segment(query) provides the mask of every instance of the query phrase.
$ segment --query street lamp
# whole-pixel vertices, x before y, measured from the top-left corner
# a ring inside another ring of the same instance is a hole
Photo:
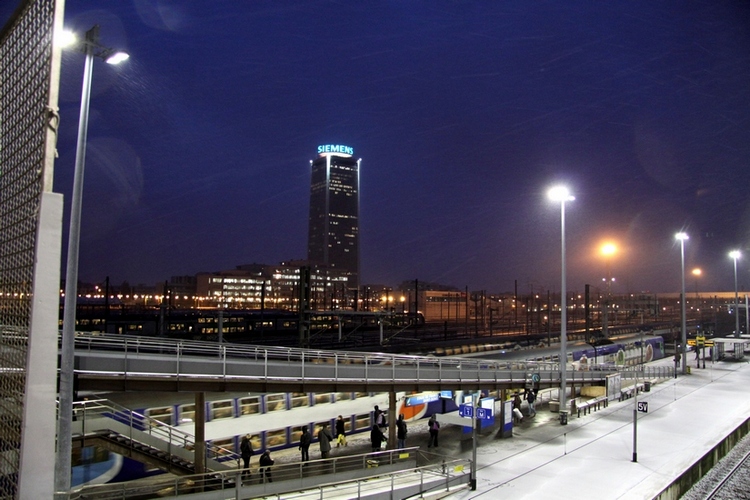
[[[688,235],[684,232],[680,232],[675,235],[676,239],[680,241],[681,255],[681,337],[681,367],[683,375],[687,373],[686,362],[686,346],[687,342],[686,323],[685,285],[685,268],[684,245],[685,240],[689,239]]]
[[[699,268],[693,268],[691,272],[695,279],[695,291],[696,305],[698,302],[698,280],[699,278],[702,274],[702,270]]]
[[[550,200],[560,203],[561,211],[561,322],[560,345],[560,406],[559,408],[561,425],[567,425],[566,388],[567,350],[567,333],[566,324],[567,320],[566,307],[566,266],[565,231],[565,203],[575,199],[564,186],[557,186],[552,188],[548,192],[548,196]]]
[[[604,280],[606,283],[606,296],[603,305],[602,332],[604,338],[609,338],[608,330],[609,322],[609,312],[611,300],[611,284],[614,280],[611,275],[611,257],[617,252],[617,247],[612,243],[605,243],[601,248],[601,252],[605,259],[606,265],[606,277]]]
[[[55,486],[57,492],[66,492],[70,490],[71,476],[72,426],[72,411],[76,312],[81,210],[89,109],[94,57],[100,57],[110,64],[117,64],[128,59],[128,55],[102,46],[99,42],[99,26],[95,26],[86,33],[85,39],[80,45],[85,55],[85,60],[78,130],[69,230],[63,320],[62,348],[60,366],[59,408],[58,415],[58,446],[55,470]],[[74,43],[74,38],[68,37],[69,43]]]
[[[737,268],[737,260],[740,258],[741,254],[738,250],[734,250],[729,253],[729,256],[733,259],[734,265],[734,280],[735,302],[735,337],[740,338],[739,323],[739,314],[738,291]]]

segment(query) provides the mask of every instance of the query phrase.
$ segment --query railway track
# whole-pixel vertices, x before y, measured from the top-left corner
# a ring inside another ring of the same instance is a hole
[[[750,451],[750,436],[746,436],[715,466],[680,499],[685,500],[727,500],[750,499]]]

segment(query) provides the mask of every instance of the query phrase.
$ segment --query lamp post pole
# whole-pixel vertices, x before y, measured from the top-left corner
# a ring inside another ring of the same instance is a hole
[[[55,487],[57,493],[67,494],[71,487],[72,415],[74,384],[74,362],[77,291],[81,213],[90,98],[94,59],[95,56],[106,58],[108,63],[115,64],[128,58],[124,53],[113,54],[112,49],[104,49],[99,43],[99,25],[86,32],[83,48],[85,59],[78,130],[69,228],[63,318],[63,325],[60,367],[58,424],[58,445],[55,468]],[[111,56],[124,56],[120,59],[110,60]]]
[[[675,238],[680,241],[681,255],[681,297],[680,301],[681,307],[681,370],[683,375],[687,373],[686,362],[686,351],[687,338],[686,327],[685,280],[685,266],[684,243],[688,238],[687,234],[683,232],[675,234]]]
[[[561,324],[559,361],[560,365],[560,405],[559,409],[561,425],[567,425],[566,385],[567,351],[567,337],[566,284],[566,257],[565,234],[565,201],[574,201],[575,197],[571,196],[567,188],[559,186],[551,189],[547,194],[551,200],[560,202],[561,212]]]
[[[80,231],[80,222],[88,122],[91,85],[94,57],[94,47],[98,40],[98,26],[94,26],[86,35],[84,46],[85,58],[75,164],[69,228],[65,289],[61,359],[60,364],[60,376],[58,430],[58,446],[55,475],[56,491],[67,492],[70,487],[72,441],[71,437],[75,332]]]
[[[737,266],[737,261],[741,255],[738,250],[734,250],[729,253],[729,256],[733,259],[734,265],[734,281],[735,303],[735,337],[738,338],[740,337],[739,324],[739,308],[738,289]]]

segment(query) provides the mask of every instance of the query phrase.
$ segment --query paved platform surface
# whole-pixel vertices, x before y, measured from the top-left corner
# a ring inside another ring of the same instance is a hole
[[[746,362],[705,360],[706,369],[698,369],[692,353],[688,353],[691,374],[663,380],[638,396],[638,401],[648,402],[648,413],[638,413],[636,459],[634,463],[633,420],[634,398],[628,399],[579,417],[570,414],[567,426],[560,425],[557,413],[550,412],[546,404],[538,405],[536,417],[527,417],[513,429],[513,438],[500,438],[493,432],[479,436],[477,454],[477,489],[450,495],[452,499],[499,498],[526,499],[651,499],[750,416],[750,368]],[[468,436],[459,426],[443,425],[439,438],[440,447],[429,450],[451,457],[471,458]],[[349,436],[349,447],[332,449],[332,456],[369,452],[369,433]],[[425,420],[409,423],[408,446],[419,446],[427,451],[427,424]],[[298,452],[294,449],[275,453],[276,462],[298,461]],[[315,442],[310,450],[313,460],[320,456]],[[672,360],[666,359],[649,365],[668,365]]]
[[[567,426],[560,425],[556,415],[544,410],[514,429],[514,438],[500,440],[487,436],[481,439],[477,455],[478,470],[476,491],[468,491],[449,497],[456,499],[493,498],[532,499],[650,499],[659,493],[728,434],[750,417],[750,370],[746,362],[724,361],[712,363],[706,359],[706,369],[695,369],[696,362],[688,352],[692,373],[665,380],[639,395],[638,400],[648,402],[648,413],[639,413],[637,427],[637,462],[633,462],[634,441],[633,424],[634,399],[611,403],[608,407],[581,417],[572,416]],[[663,359],[660,364],[671,362]]]

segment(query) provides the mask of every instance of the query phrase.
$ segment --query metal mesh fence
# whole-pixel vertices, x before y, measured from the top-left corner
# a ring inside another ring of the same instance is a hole
[[[52,50],[52,34],[55,0],[27,0],[22,4],[0,32],[0,401],[0,498],[13,498],[17,496],[26,368],[37,227],[41,196],[45,186],[45,147],[49,111],[47,107],[49,91]]]

